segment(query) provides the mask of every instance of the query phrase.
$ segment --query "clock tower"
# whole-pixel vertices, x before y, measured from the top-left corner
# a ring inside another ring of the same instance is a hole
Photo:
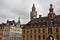
[[[33,4],[31,13],[30,14],[30,19],[33,20],[36,18],[37,18],[37,12],[34,4]]]
[[[50,4],[49,12],[48,16],[50,19],[54,19],[56,15],[54,12],[54,8],[52,6],[54,5]]]

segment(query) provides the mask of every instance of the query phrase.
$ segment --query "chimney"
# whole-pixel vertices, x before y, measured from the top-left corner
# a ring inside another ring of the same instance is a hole
[[[41,15],[39,15],[39,18],[41,18]]]

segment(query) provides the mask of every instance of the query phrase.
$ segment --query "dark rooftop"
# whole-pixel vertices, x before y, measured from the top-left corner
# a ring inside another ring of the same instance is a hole
[[[32,21],[30,21],[22,28],[29,27],[36,27],[34,26],[38,27],[49,26],[60,26],[60,15],[56,15],[54,19],[49,19],[51,18],[45,17],[37,18]]]

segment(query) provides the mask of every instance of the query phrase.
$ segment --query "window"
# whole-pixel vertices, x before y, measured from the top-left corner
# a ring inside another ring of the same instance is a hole
[[[48,28],[48,34],[52,34],[52,28]]]
[[[48,25],[52,26],[52,21],[50,21],[49,20]]]
[[[30,37],[30,40],[32,40],[32,34]]]
[[[25,33],[25,30],[23,30],[23,33]]]
[[[34,29],[34,33],[36,33],[36,29]]]
[[[59,35],[56,35],[56,39],[59,40]]]
[[[29,32],[27,28],[27,34]]]
[[[40,34],[38,37],[38,40],[40,40]]]
[[[59,32],[58,28],[56,28],[56,32]]]
[[[55,22],[52,22],[53,25],[55,25]]]
[[[45,29],[43,29],[43,33],[45,33]]]
[[[53,25],[52,21],[51,20],[51,25]]]
[[[36,35],[34,35],[34,40],[36,40]]]
[[[45,40],[45,35],[43,35],[43,40]]]
[[[43,22],[43,26],[46,26],[47,24],[47,22]]]
[[[40,33],[40,29],[38,29],[38,33]]]
[[[30,29],[30,33],[32,33],[32,29]]]
[[[34,24],[31,25],[34,26]]]
[[[28,34],[27,36],[27,40],[28,40]]]
[[[48,25],[51,25],[51,22],[48,22]]]
[[[23,40],[25,40],[25,34],[23,37]]]

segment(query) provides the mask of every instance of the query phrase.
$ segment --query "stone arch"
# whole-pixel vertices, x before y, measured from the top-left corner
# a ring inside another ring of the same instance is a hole
[[[47,40],[54,40],[54,37],[51,35],[50,34],[47,38]]]

